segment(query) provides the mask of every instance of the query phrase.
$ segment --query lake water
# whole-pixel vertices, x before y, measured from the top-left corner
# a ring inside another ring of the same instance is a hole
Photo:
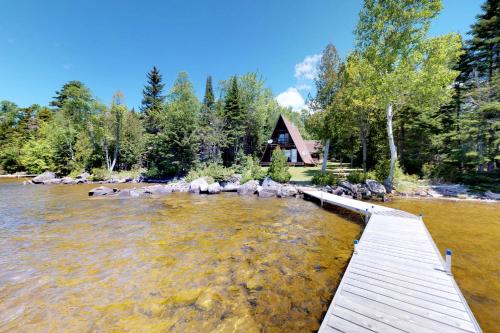
[[[275,199],[241,198],[234,194],[203,196],[178,193],[163,197],[138,199],[92,198],[87,196],[88,190],[96,185],[58,185],[48,186],[19,184],[19,180],[0,180],[0,332],[166,332],[308,332],[318,328],[352,251],[353,240],[361,233],[361,226],[322,209],[313,203],[298,199]]]
[[[412,200],[400,199],[386,205],[416,214],[422,213],[424,221],[441,253],[445,252],[446,248],[452,249],[452,271],[459,286],[481,327],[484,332],[500,332],[500,203],[477,202],[472,201],[434,200],[423,199],[419,200]]]
[[[95,185],[21,186],[18,180],[0,180],[0,332],[295,332],[309,332],[318,328],[352,251],[352,242],[363,231],[359,224],[300,199],[259,199],[255,197],[242,198],[234,194],[203,196],[177,193],[159,198],[124,199],[112,198],[89,198],[86,192]],[[500,204],[438,200],[397,200],[387,205],[415,213],[423,213],[426,224],[441,251],[448,247],[454,250],[453,272],[484,332],[496,332],[500,310]]]

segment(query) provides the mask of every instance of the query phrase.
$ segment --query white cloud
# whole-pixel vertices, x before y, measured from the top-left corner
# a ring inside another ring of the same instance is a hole
[[[291,107],[293,111],[299,111],[307,107],[305,103],[304,99],[298,90],[294,87],[290,87],[285,91],[276,96],[276,100],[278,104],[284,107]]]
[[[299,80],[313,80],[317,75],[318,69],[317,71],[318,64],[321,58],[321,54],[315,54],[313,55],[306,56],[302,62],[295,65],[295,78]]]
[[[294,87],[298,90],[309,91],[313,88],[312,87],[310,84],[304,83],[299,83],[301,84],[298,84]]]

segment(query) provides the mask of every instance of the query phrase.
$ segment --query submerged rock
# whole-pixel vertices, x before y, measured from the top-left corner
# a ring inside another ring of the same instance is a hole
[[[152,194],[157,195],[168,194],[172,192],[172,190],[171,186],[165,185],[153,185],[151,186],[147,186],[142,188],[146,194]]]
[[[266,198],[275,197],[277,196],[277,191],[275,191],[267,189],[260,189],[262,190],[258,191],[258,196],[262,198]]]
[[[60,184],[62,181],[63,180],[58,178],[55,178],[51,179],[43,181],[43,184],[47,185],[54,184]]]
[[[221,192],[221,187],[219,183],[217,182],[214,183],[209,185],[207,190],[209,194],[217,194]]]
[[[101,186],[90,190],[88,195],[91,196],[101,196],[110,195],[114,193],[119,192],[119,189],[114,188],[114,189],[109,188],[105,186]]]
[[[255,180],[251,180],[239,186],[238,190],[238,194],[241,195],[252,195],[256,193],[259,185],[259,182]]]
[[[41,184],[45,183],[45,182],[56,178],[56,177],[55,173],[48,171],[45,172],[33,178],[32,181],[35,184]]]

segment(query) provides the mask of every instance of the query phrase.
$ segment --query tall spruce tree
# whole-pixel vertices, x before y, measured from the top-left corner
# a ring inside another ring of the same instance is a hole
[[[477,21],[472,25],[470,33],[472,37],[468,44],[471,55],[471,65],[478,71],[481,76],[485,77],[488,82],[491,82],[494,72],[499,68],[500,56],[500,49],[499,45],[500,37],[500,0],[487,0],[481,7],[484,12],[476,17]]]
[[[147,133],[154,134],[159,131],[158,118],[164,106],[165,97],[163,93],[164,84],[162,82],[162,76],[155,65],[147,75],[147,81],[148,81],[143,90],[143,95],[141,111],[144,113],[144,125]]]
[[[212,76],[207,76],[205,94],[199,117],[198,135],[200,147],[199,156],[201,162],[205,164],[217,163],[221,163],[221,150],[225,143],[225,134],[223,130],[224,121],[218,112],[213,91],[212,80]]]
[[[245,133],[245,115],[241,106],[240,96],[237,78],[236,75],[230,79],[229,88],[225,99],[224,110],[224,118],[225,124],[224,129],[227,139],[227,146],[224,152],[224,165],[232,165],[235,161],[236,157],[242,146],[242,140]]]
[[[209,75],[206,80],[205,94],[203,103],[206,108],[211,108],[214,106],[215,100],[213,90],[212,81],[212,77]]]

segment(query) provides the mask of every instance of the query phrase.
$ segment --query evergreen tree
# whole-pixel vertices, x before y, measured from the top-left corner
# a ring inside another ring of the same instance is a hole
[[[218,109],[220,109],[221,103],[215,101],[212,84],[212,76],[207,76],[204,101],[199,114],[199,124],[197,132],[199,137],[200,151],[199,156],[202,163],[207,164],[220,163],[222,158],[221,153],[222,149],[225,145],[224,121],[221,116],[222,112],[218,112]]]
[[[141,110],[143,113],[144,121],[144,125],[147,133],[154,134],[159,131],[159,116],[164,106],[165,97],[163,93],[164,84],[162,82],[162,77],[155,65],[147,75],[147,84],[143,90],[143,96]]]
[[[206,80],[206,83],[205,94],[203,103],[205,107],[209,109],[213,107],[215,102],[215,101],[212,84],[212,77],[210,76],[208,76]]]
[[[471,26],[471,32],[472,38],[468,44],[471,59],[470,66],[477,70],[480,75],[484,76],[487,81],[491,82],[494,72],[499,69],[500,56],[500,0],[486,0],[481,7],[484,12],[476,17],[477,21]]]
[[[184,175],[197,163],[198,143],[198,136],[196,130],[198,125],[197,120],[200,104],[196,96],[192,85],[188,78],[187,73],[181,72],[176,79],[171,91],[168,96],[168,100],[165,112],[160,118],[158,134],[150,138],[150,145],[151,149],[148,157],[150,165],[150,175],[153,178],[174,175]]]
[[[227,147],[224,152],[224,164],[228,166],[233,164],[237,155],[242,147],[242,140],[245,133],[245,115],[241,106],[238,82],[236,76],[231,78],[229,85],[229,89],[225,98],[224,109],[224,120],[225,122],[224,131],[227,138]]]
[[[271,159],[271,163],[268,172],[269,176],[275,181],[282,183],[285,183],[289,181],[291,177],[291,175],[288,170],[289,166],[288,165],[287,158],[282,151],[278,145],[273,151]]]

